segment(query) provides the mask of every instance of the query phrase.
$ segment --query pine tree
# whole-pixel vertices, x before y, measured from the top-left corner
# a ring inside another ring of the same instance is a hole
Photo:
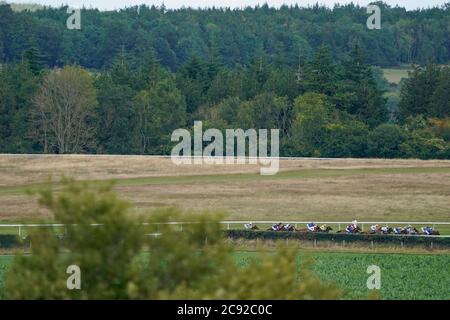
[[[337,78],[336,67],[332,59],[329,48],[326,46],[321,46],[317,51],[312,61],[308,65],[305,71],[305,80],[308,91],[324,94],[328,96],[334,96],[336,89],[336,82]]]
[[[440,71],[438,66],[433,63],[429,63],[425,69],[416,66],[413,72],[410,73],[408,78],[402,88],[401,95],[401,100],[399,104],[399,117],[401,121],[405,121],[409,116],[413,116],[421,114],[427,116],[433,115],[432,98],[438,84]]]
[[[343,61],[340,76],[337,86],[337,91],[336,95],[333,99],[338,108],[356,116],[362,121],[372,127],[374,127],[386,121],[388,112],[387,113],[386,101],[383,97],[383,91],[378,88],[370,66],[364,63],[364,57],[362,51],[357,44]]]
[[[41,71],[42,71],[44,67],[43,60],[38,48],[33,46],[24,52],[23,56],[23,60],[27,62],[30,68],[34,75],[39,75]]]
[[[450,67],[447,66],[442,68],[439,75],[438,82],[431,98],[430,105],[430,110],[429,115],[433,117],[442,118],[446,118],[450,117]]]
[[[137,82],[140,90],[150,87],[154,86],[166,76],[160,65],[159,61],[156,57],[154,51],[150,51],[147,55],[143,62],[141,67],[139,69],[138,79],[139,78]]]
[[[177,74],[177,85],[178,87],[186,98],[187,107],[188,113],[194,113],[204,103],[209,84],[207,70],[205,63],[196,56],[194,54],[185,65],[183,65]]]

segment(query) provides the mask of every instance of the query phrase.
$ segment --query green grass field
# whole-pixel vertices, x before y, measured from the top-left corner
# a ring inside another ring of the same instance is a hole
[[[310,252],[298,254],[299,269],[305,258],[313,258],[313,272],[324,281],[334,283],[345,292],[345,299],[362,299],[367,298],[369,292],[366,285],[368,275],[366,271],[368,266],[377,264],[381,269],[381,283],[380,298],[387,299],[450,299],[450,271],[448,267],[450,263],[450,254],[395,254],[324,252]],[[258,253],[253,251],[237,251],[235,255],[236,263],[243,266],[247,264],[253,259],[258,259]],[[4,296],[1,289],[4,285],[5,275],[8,267],[13,260],[13,256],[0,256],[0,297]]]
[[[13,260],[13,256],[4,256],[0,255],[0,299],[4,297],[3,290],[2,290],[5,284],[5,275],[8,267],[12,261]]]
[[[355,253],[316,252],[308,254],[299,254],[299,267],[304,258],[309,256],[313,258],[313,272],[324,281],[335,283],[344,290],[346,299],[363,299],[368,297],[368,290],[366,284],[368,276],[366,272],[368,266],[377,264],[381,269],[381,285],[380,295],[382,299],[450,299],[450,271],[448,267],[450,260],[450,254],[435,255],[419,254],[377,254]],[[236,263],[245,264],[257,257],[258,253],[254,252],[236,252]]]
[[[412,71],[412,69],[404,68],[386,68],[388,69],[383,69],[384,76],[388,82],[398,84],[404,78],[408,78],[408,71]]]

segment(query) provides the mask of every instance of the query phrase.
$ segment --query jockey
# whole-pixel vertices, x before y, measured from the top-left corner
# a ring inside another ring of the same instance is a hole
[[[345,231],[348,233],[353,233],[356,228],[357,230],[358,224],[357,219],[353,220],[351,224],[346,227]]]
[[[370,227],[371,231],[376,232],[379,230],[381,230],[380,226],[378,224],[374,224],[376,225],[373,225]]]
[[[251,221],[250,223],[244,224],[245,229],[252,229],[253,227],[253,225]]]
[[[347,233],[353,233],[354,228],[355,229],[353,224],[351,224],[347,226],[345,230]]]
[[[320,226],[320,230],[323,232],[326,232],[328,227],[326,224],[324,224]]]
[[[272,225],[272,227],[271,227],[273,231],[280,231],[282,228],[282,223],[279,223]]]
[[[433,228],[429,227],[425,227],[421,228],[422,232],[426,235],[432,235],[433,231]]]
[[[416,235],[418,233],[417,229],[416,229],[411,226],[410,227],[408,231],[408,233],[412,235]]]
[[[308,231],[315,232],[317,227],[317,225],[313,222],[309,223],[306,226],[308,230]]]
[[[289,230],[291,226],[290,224],[286,224],[284,227],[285,230],[289,231]]]
[[[394,234],[401,234],[402,232],[402,228],[396,227],[397,228],[393,228]]]
[[[381,227],[380,230],[383,232],[381,233],[387,234],[389,229],[388,226],[383,226],[385,227]]]
[[[411,225],[407,225],[403,227],[402,230],[407,232],[405,233],[408,234],[412,233],[412,227]]]

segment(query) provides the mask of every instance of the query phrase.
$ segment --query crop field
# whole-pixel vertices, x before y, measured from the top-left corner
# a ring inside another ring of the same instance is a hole
[[[191,165],[175,166],[170,159],[132,156],[107,156],[103,157],[83,156],[0,156],[0,223],[18,222],[23,223],[53,221],[51,214],[38,206],[34,198],[26,194],[27,190],[46,186],[50,175],[55,181],[64,174],[80,180],[102,181],[112,179],[116,181],[116,189],[120,196],[131,202],[136,214],[144,216],[156,208],[177,207],[184,211],[201,211],[206,210],[225,213],[225,218],[231,220],[330,221],[345,221],[354,219],[370,221],[450,221],[450,161],[345,159],[335,160],[281,160],[280,171],[276,176],[261,176],[257,165],[200,166]]]
[[[7,271],[8,266],[9,266],[13,259],[13,256],[4,256],[0,255],[0,300],[3,296],[2,288],[4,287],[5,283],[4,284],[5,278],[5,274]]]
[[[380,299],[450,299],[450,294],[448,290],[450,286],[450,271],[447,267],[450,263],[450,254],[389,254],[375,253],[371,254],[361,253],[327,252],[299,253],[298,260],[299,270],[305,258],[313,258],[313,272],[324,281],[334,283],[343,290],[345,299],[363,299],[368,297],[368,290],[366,284],[368,276],[366,272],[368,266],[377,264],[381,269],[381,282]],[[253,259],[258,259],[258,253],[250,251],[236,251],[235,255],[236,263],[240,265],[246,265]],[[0,256],[0,298],[3,290],[5,273],[13,258],[12,256]]]
[[[450,262],[450,255],[392,254],[341,253],[329,252],[317,252],[308,254],[299,254],[299,268],[305,257],[313,258],[313,272],[323,280],[334,283],[344,290],[346,299],[363,299],[368,297],[368,290],[366,284],[368,275],[366,271],[368,266],[373,265],[379,266],[381,270],[381,283],[380,298],[385,299],[450,299],[450,294],[448,290],[450,286],[450,271],[447,266]],[[252,259],[256,259],[258,254],[254,252],[236,252],[236,261],[240,264],[246,264]]]

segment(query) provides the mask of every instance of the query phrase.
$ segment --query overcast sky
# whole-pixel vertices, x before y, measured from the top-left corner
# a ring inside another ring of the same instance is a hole
[[[337,2],[342,3],[347,3],[354,2],[362,5],[366,5],[372,1],[360,0],[273,0],[188,0],[103,0],[10,0],[6,2],[25,3],[36,3],[57,6],[64,4],[68,4],[74,7],[82,7],[83,5],[87,7],[95,7],[101,9],[114,9],[141,4],[158,5],[164,3],[167,8],[194,7],[193,8],[210,6],[240,8],[248,5],[253,6],[257,4],[269,3],[269,5],[278,7],[282,4],[295,4],[304,5],[313,4],[317,2],[327,5],[332,5]],[[409,9],[422,8],[431,6],[442,5],[450,0],[385,0],[388,4],[404,6]]]

